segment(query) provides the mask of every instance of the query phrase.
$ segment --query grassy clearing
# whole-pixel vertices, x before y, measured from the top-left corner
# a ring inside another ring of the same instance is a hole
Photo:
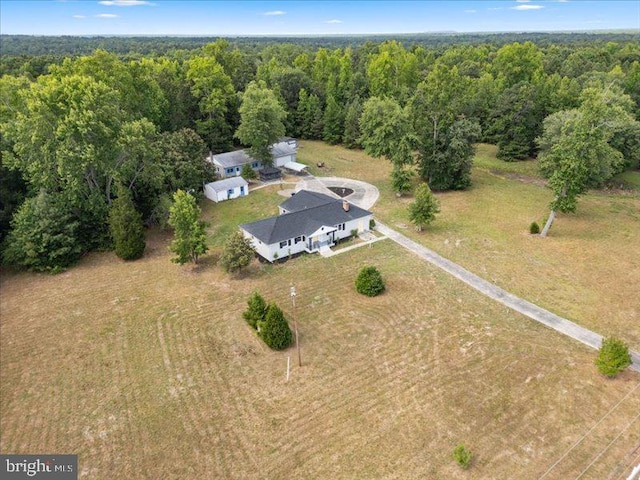
[[[388,240],[329,259],[306,255],[278,267],[253,264],[243,278],[231,277],[205,260],[198,268],[180,267],[169,262],[168,234],[151,234],[148,252],[142,260],[126,264],[109,253],[91,254],[77,267],[61,275],[5,274],[0,285],[2,318],[0,342],[1,393],[0,448],[3,452],[78,452],[82,478],[338,478],[537,478],[638,383],[636,375],[628,371],[613,383],[599,376],[593,364],[594,352],[492,302],[443,273],[420,262]],[[247,298],[254,289],[280,304],[290,317],[288,287],[294,280],[298,291],[297,301],[304,368],[294,367],[289,384],[284,381],[287,354],[295,358],[295,350],[269,352],[240,317]],[[639,388],[554,470],[550,478],[574,478],[640,410]],[[589,471],[588,478],[605,478],[640,440],[640,429],[630,428]],[[361,266],[375,264],[384,275],[388,291],[373,299],[356,294],[352,283]],[[468,472],[461,471],[450,456],[454,446],[463,441],[474,453],[474,464]],[[266,191],[255,195],[265,201],[275,193]]]
[[[479,146],[476,166],[472,173],[473,186],[468,191],[438,193],[442,210],[433,225],[421,234],[414,231],[408,219],[407,206],[413,199],[395,197],[388,182],[389,162],[373,159],[363,154],[314,142],[303,142],[300,156],[308,162],[317,157],[322,158],[332,175],[361,178],[375,184],[381,191],[380,201],[372,208],[378,218],[448,258],[459,263],[473,272],[526,299],[602,334],[623,337],[635,350],[640,350],[640,296],[638,290],[640,277],[640,193],[619,195],[599,192],[587,194],[580,199],[577,214],[559,215],[547,239],[528,235],[528,226],[535,220],[542,226],[547,214],[551,193],[537,175],[534,161],[506,163],[495,159],[495,147],[484,145]]]
[[[110,253],[90,254],[74,269],[57,276],[3,273],[0,283],[0,451],[25,453],[78,452],[82,478],[387,478],[538,478],[629,392],[633,392],[547,478],[575,478],[625,427],[629,427],[593,465],[584,478],[605,478],[630,466],[640,434],[636,417],[640,404],[637,374],[626,372],[614,382],[599,376],[593,363],[595,352],[497,304],[386,240],[335,257],[303,256],[282,265],[252,264],[241,277],[228,276],[215,263],[222,244],[235,225],[277,213],[279,185],[251,192],[248,198],[217,204],[202,202],[204,217],[209,220],[212,251],[196,269],[170,263],[169,233],[151,232],[144,259],[126,264]],[[551,237],[543,241],[525,234],[530,221],[543,215],[550,193],[524,178],[509,178],[494,167],[476,168],[471,191],[439,194],[443,211],[433,227],[421,235],[406,227],[406,199],[396,199],[386,181],[389,165],[356,152],[305,141],[299,155],[306,164],[325,161],[322,174],[357,177],[378,185],[382,197],[374,209],[379,218],[504,287],[607,334],[620,332],[625,339],[638,338],[638,197],[590,194],[581,201],[578,215],[560,217]],[[289,384],[284,381],[287,354],[295,361],[295,350],[269,352],[240,316],[253,289],[278,302],[291,319],[288,286],[295,281],[304,368],[294,367]],[[388,291],[373,300],[355,293],[353,283],[361,266],[375,264],[384,275]],[[461,471],[450,456],[454,446],[462,441],[475,453],[471,471]],[[601,308],[607,315],[589,317],[590,308]]]

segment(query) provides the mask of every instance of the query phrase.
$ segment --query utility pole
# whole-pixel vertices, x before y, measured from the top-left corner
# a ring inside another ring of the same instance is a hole
[[[296,315],[296,305],[295,301],[296,295],[296,291],[295,286],[292,285],[290,289],[290,294],[292,302],[293,308],[293,316],[294,324],[295,338],[298,357],[300,367],[302,366],[300,348],[298,331]]]

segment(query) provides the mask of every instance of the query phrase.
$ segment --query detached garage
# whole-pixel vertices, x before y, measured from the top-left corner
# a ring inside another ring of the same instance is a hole
[[[204,185],[204,195],[212,201],[217,202],[240,197],[248,195],[249,191],[248,184],[242,177],[233,177],[210,183]]]

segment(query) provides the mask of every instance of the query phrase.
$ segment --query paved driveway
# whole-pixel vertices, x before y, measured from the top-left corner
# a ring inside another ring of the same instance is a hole
[[[296,192],[305,189],[341,198],[336,194],[327,188],[329,187],[349,188],[355,192],[343,198],[355,205],[365,209],[370,209],[375,203],[379,196],[379,192],[376,186],[361,181],[337,177],[315,177],[311,176],[298,182],[295,188]]]

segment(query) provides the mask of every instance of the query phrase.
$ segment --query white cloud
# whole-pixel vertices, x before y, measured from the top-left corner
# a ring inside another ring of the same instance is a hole
[[[342,24],[343,22],[342,20],[336,19],[332,19],[324,22],[324,23],[329,24]]]
[[[500,7],[492,7],[487,9],[490,11],[496,11],[501,10],[504,8]]]
[[[528,3],[532,0],[514,0],[518,3]]]
[[[128,7],[132,6],[153,5],[151,2],[144,0],[104,0],[97,3],[107,6]]]
[[[284,11],[278,10],[276,11],[271,11],[265,12],[261,15],[268,16],[277,16],[284,15],[287,13]]]
[[[104,13],[102,14],[98,14],[94,16],[97,18],[116,18],[119,16],[115,14],[108,14]]]
[[[467,10],[464,10],[465,13],[477,13],[477,10],[471,9]]]
[[[523,4],[524,5],[520,5],[513,7],[510,8],[513,9],[521,11],[533,10],[537,10],[545,8],[545,7],[541,5],[537,5]]]
[[[78,19],[83,19],[87,17],[84,15],[74,15],[71,17]]]

